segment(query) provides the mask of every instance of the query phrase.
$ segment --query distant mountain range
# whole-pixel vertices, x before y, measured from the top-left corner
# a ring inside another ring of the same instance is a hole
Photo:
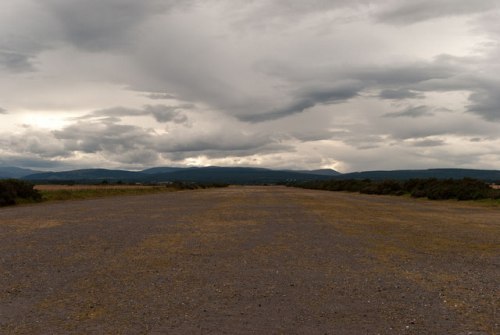
[[[329,169],[311,170],[274,170],[262,168],[235,167],[156,167],[138,171],[98,169],[87,169],[58,172],[43,172],[13,167],[0,167],[0,179],[11,178],[19,178],[39,183],[48,182],[55,182],[98,183],[104,181],[115,183],[120,181],[124,183],[136,182],[147,183],[156,183],[180,181],[187,182],[240,184],[266,184],[291,181],[302,181],[332,179],[360,179],[383,180],[387,179],[402,180],[417,178],[460,179],[466,177],[492,182],[500,182],[500,170],[448,169],[408,170],[380,171],[370,171],[341,174],[334,170]]]
[[[348,173],[337,176],[338,179],[360,179],[383,180],[391,179],[394,180],[406,180],[414,178],[424,179],[426,178],[449,179],[455,179],[470,178],[488,181],[500,181],[500,170],[488,170],[466,169],[428,169],[426,170],[405,170],[383,171],[371,171]]]
[[[282,171],[259,168],[227,167],[206,167],[204,168],[190,168],[170,172],[151,175],[148,180],[156,182],[176,180],[183,181],[191,181],[209,183],[247,184],[262,184],[289,181],[326,179],[340,174],[332,169],[330,175],[320,174],[316,174],[311,171]]]
[[[106,180],[111,182],[115,182],[120,180],[125,182],[134,181],[142,181],[147,175],[140,172],[137,172],[121,170],[93,169],[84,169],[80,170],[76,170],[59,172],[45,172],[33,174],[22,177],[22,179],[34,181],[82,181],[86,182],[97,181],[102,181]]]
[[[21,177],[23,179],[36,182],[68,182],[72,181],[77,182],[91,183],[100,182],[105,180],[109,182],[146,182],[155,183],[181,181],[188,182],[211,183],[246,184],[261,184],[282,182],[289,181],[304,181],[330,178],[340,174],[333,170],[298,171],[273,170],[261,168],[225,167],[194,167],[184,168],[162,167],[156,167],[137,172],[120,170],[94,169],[89,169],[58,172],[45,172],[32,174]]]

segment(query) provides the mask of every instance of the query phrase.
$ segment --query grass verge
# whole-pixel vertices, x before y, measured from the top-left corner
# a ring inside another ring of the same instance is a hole
[[[119,188],[121,187],[111,188],[106,187],[100,188],[88,188],[62,189],[40,190],[42,197],[42,202],[75,200],[80,200],[97,198],[130,195],[141,195],[176,191],[180,189],[171,187],[150,186],[152,187],[130,188]]]
[[[29,204],[43,202],[78,200],[120,196],[153,194],[158,193],[171,192],[183,190],[189,190],[229,186],[224,184],[205,184],[183,183],[179,182],[161,186],[133,185],[37,185],[33,188],[38,197],[25,198],[27,197],[16,197],[14,204]]]

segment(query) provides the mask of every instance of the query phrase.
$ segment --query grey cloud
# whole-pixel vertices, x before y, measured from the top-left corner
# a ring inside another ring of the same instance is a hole
[[[146,94],[145,96],[151,99],[156,100],[165,100],[176,99],[178,98],[174,95],[167,93],[151,92],[153,93]]]
[[[484,66],[485,59],[481,57],[458,57],[445,54],[441,54],[428,61],[410,62],[402,62],[395,64],[375,64],[351,66],[340,68],[336,66],[326,65],[305,66],[301,64],[296,64],[273,60],[263,60],[254,64],[255,70],[270,76],[279,78],[288,82],[292,85],[304,85],[313,82],[329,82],[333,77],[337,81],[348,81],[355,82],[359,85],[359,89],[381,89],[380,97],[384,99],[415,98],[422,97],[421,92],[428,90],[453,90],[473,87],[475,81],[474,76],[474,71],[479,66]]]
[[[70,156],[72,153],[66,150],[63,145],[52,136],[49,132],[38,130],[28,127],[24,134],[7,134],[8,138],[6,141],[2,140],[0,142],[7,142],[9,150],[17,154],[28,154],[42,159],[53,158],[62,158]]]
[[[26,156],[15,155],[3,156],[0,161],[0,165],[7,166],[15,166],[33,169],[41,169],[45,170],[50,169],[59,169],[67,167],[70,168],[76,168],[75,166],[71,166],[66,164],[62,161],[58,160],[54,160],[35,157],[31,154],[27,154]]]
[[[422,106],[417,106],[415,107],[411,106],[402,111],[398,112],[388,113],[384,114],[384,117],[398,118],[399,117],[409,117],[414,118],[434,115],[431,110],[428,106],[420,105]]]
[[[254,0],[185,0],[27,0],[29,11],[17,4],[22,1],[6,0],[17,12],[10,16],[22,18],[18,24],[0,23],[0,66],[6,74],[0,85],[5,92],[2,103],[11,112],[1,118],[10,122],[38,113],[75,123],[54,132],[31,133],[10,142],[0,141],[0,152],[16,152],[41,159],[67,161],[73,159],[130,164],[161,161],[161,156],[179,159],[202,156],[213,158],[256,155],[264,162],[267,153],[284,153],[300,164],[316,157],[329,157],[331,161],[344,159],[335,150],[345,147],[353,153],[343,163],[391,165],[404,164],[433,164],[450,161],[445,158],[426,161],[415,159],[408,152],[439,152],[441,144],[458,147],[450,138],[484,138],[498,134],[499,122],[498,46],[494,44],[498,35],[498,12],[490,13],[490,21],[480,25],[476,14],[496,6],[497,1],[477,0],[356,1],[344,0]],[[426,40],[432,25],[403,26],[435,18],[463,14],[469,16],[441,24],[469,21],[471,29],[463,36],[452,37],[453,29],[443,29],[444,34]],[[118,100],[124,107],[97,110],[80,118],[70,118],[97,105],[113,106]],[[66,85],[79,94],[78,100],[66,95],[58,85]],[[468,52],[474,56],[433,55],[447,52],[460,54]],[[404,99],[422,99],[414,105],[407,105]],[[401,40],[415,35],[417,44]],[[374,23],[373,19],[398,26],[394,27]],[[485,140],[485,147],[497,144],[494,140]],[[453,39],[443,41],[443,47],[436,42],[440,37]],[[448,113],[440,112],[443,106],[454,110]],[[381,153],[388,153],[387,160],[380,161]],[[404,159],[397,158],[395,153],[405,154]],[[27,115],[14,115],[21,110]],[[491,44],[481,44],[488,38]],[[363,157],[373,155],[373,161]],[[190,7],[194,1],[201,5]]]
[[[36,1],[31,0],[23,1],[13,1],[7,0],[2,2],[0,13],[0,69],[13,73],[34,72],[39,65],[37,57],[41,52],[49,49],[56,44],[54,40],[59,38],[57,32],[54,28],[53,20],[47,15],[43,7]]]
[[[453,114],[441,115],[437,114],[434,118],[415,118],[408,122],[403,122],[397,119],[393,119],[393,124],[398,125],[392,127],[390,133],[393,140],[398,141],[411,139],[411,140],[432,138],[437,137],[445,139],[450,136],[472,137],[477,136],[498,134],[500,129],[498,124],[485,121],[479,119],[475,120],[471,117],[467,118],[461,115],[458,117]]]
[[[498,19],[500,12],[500,7],[495,11],[491,11],[479,16],[475,21],[475,23],[480,29],[489,34],[495,41],[500,35],[500,23]],[[496,58],[498,59],[499,50],[497,50]]]
[[[410,90],[408,89],[400,88],[398,89],[389,89],[381,91],[379,95],[380,98],[390,100],[401,100],[408,99],[423,98],[423,94],[421,93]]]
[[[331,87],[322,87],[306,88],[298,90],[295,94],[295,101],[287,106],[283,108],[274,109],[265,113],[240,116],[239,118],[244,121],[251,122],[262,122],[281,118],[302,112],[307,109],[315,106],[319,104],[331,104],[344,102],[358,95],[362,87],[358,82],[350,82],[348,83],[341,83]]]
[[[112,107],[114,108],[109,108],[95,111],[91,113],[75,118],[77,120],[86,120],[96,118],[117,118],[118,121],[120,117],[131,116],[141,116],[145,115],[144,111],[136,109],[123,107]],[[109,120],[113,122],[113,119]]]
[[[8,114],[8,111],[5,109],[0,107],[0,114]]]
[[[121,48],[129,43],[130,34],[142,23],[152,16],[160,14],[174,7],[185,7],[192,1],[186,0],[144,0],[140,1],[132,0],[88,0],[84,1],[76,0],[41,0],[40,2],[51,12],[60,25],[61,29],[67,40],[77,47],[91,51],[99,51],[116,48]]]
[[[21,72],[30,72],[35,70],[35,69],[32,63],[32,56],[12,51],[0,50],[0,69],[2,68],[10,72],[18,73]]]
[[[384,140],[381,136],[377,135],[362,135],[358,134],[354,135],[349,133],[349,136],[343,140],[343,142],[360,150],[364,150],[377,148],[384,144]]]
[[[189,153],[215,151],[223,152],[246,151],[250,151],[260,148],[275,142],[268,135],[258,134],[246,134],[234,129],[226,129],[221,132],[197,133],[193,134],[188,138],[182,139],[176,138],[175,134],[168,136],[159,137],[156,142],[156,147],[158,151],[168,153],[184,152]]]
[[[153,129],[147,129],[136,126],[107,123],[99,121],[80,121],[61,130],[53,132],[54,137],[62,143],[68,152],[81,152],[89,154],[101,154],[116,161],[126,164],[148,163],[148,164],[156,162],[161,154],[177,159],[203,155],[210,157],[222,157],[226,155],[237,156],[246,156],[260,152],[282,150],[292,150],[289,146],[279,143],[268,134],[242,132],[235,128],[223,129],[213,129],[209,131],[193,130],[189,133],[180,130],[158,135]]]
[[[369,81],[368,85],[390,85],[398,87],[415,84],[434,79],[446,79],[454,76],[463,70],[454,64],[439,62],[419,62],[417,63],[409,63],[401,65],[378,67],[374,67],[355,70],[351,74],[347,73],[345,75],[354,77],[364,81]]]
[[[179,111],[185,109],[191,109],[195,106],[191,104],[185,104],[183,105],[176,106],[154,105],[147,105],[144,107],[144,111],[153,115],[156,120],[161,123],[172,122],[180,124],[188,122],[188,117]]]
[[[412,143],[414,146],[419,147],[432,147],[441,146],[445,144],[446,142],[442,140],[432,139],[422,139],[424,140],[419,140]]]
[[[359,8],[369,4],[372,0],[313,0],[305,1],[301,0],[245,1],[234,1],[236,10],[233,10],[233,26],[239,29],[245,30],[250,29],[264,30],[273,29],[282,25],[291,25],[295,24],[302,19],[312,15],[342,10],[348,8]],[[243,12],[241,8],[245,9]]]
[[[193,104],[184,104],[180,105],[169,106],[163,105],[145,105],[142,109],[138,109],[122,107],[117,107],[95,111],[89,114],[76,118],[76,120],[86,120],[96,118],[100,118],[102,122],[105,117],[109,122],[113,123],[119,121],[121,117],[125,117],[129,116],[136,117],[150,115],[159,123],[163,123],[172,122],[180,124],[186,123],[188,121],[188,117],[182,112],[185,110],[189,110],[195,107]]]
[[[160,157],[159,153],[150,149],[140,148],[129,150],[125,152],[117,152],[119,153],[109,152],[108,154],[110,158],[123,164],[129,164],[134,165],[138,164],[141,166],[150,166],[155,164],[159,161],[159,157]]]
[[[306,109],[310,108],[316,105],[316,103],[314,100],[305,98],[307,99],[299,100],[286,107],[278,109],[275,109],[269,112],[265,113],[250,115],[241,116],[240,119],[241,120],[249,122],[262,122],[267,121],[274,120],[302,112]]]
[[[54,137],[60,141],[68,152],[80,152],[88,154],[103,155],[106,159],[124,164],[138,164],[147,165],[157,162],[159,155],[157,151],[153,150],[154,133],[151,129],[147,129],[137,126],[108,123],[82,121],[58,131],[53,132]]]
[[[71,151],[79,151],[87,153],[96,153],[102,151],[106,151],[116,153],[123,153],[146,144],[152,133],[147,130],[136,126],[115,124],[111,123],[89,122],[86,121],[77,123],[60,130],[53,132],[55,138],[63,142],[66,150]]]
[[[396,100],[424,98],[423,92],[436,90],[439,85],[441,91],[451,91],[461,89],[471,89],[476,85],[463,74],[469,73],[468,62],[478,63],[478,59],[462,59],[441,55],[432,61],[426,62],[418,62],[384,66],[375,66],[353,67],[345,69],[321,69],[315,68],[309,71],[299,68],[295,74],[295,66],[268,61],[256,64],[257,70],[288,80],[290,84],[298,87],[295,92],[291,93],[294,98],[293,102],[281,107],[263,112],[239,116],[241,120],[252,122],[260,122],[277,119],[298,113],[317,105],[348,101],[365,91],[380,89],[379,99]],[[331,88],[325,87],[325,83],[318,89],[307,88],[309,82],[324,82],[330,78],[334,78],[341,83]],[[399,116],[421,115],[422,111],[412,110]],[[349,83],[342,85],[342,81]],[[307,73],[311,73],[309,78]]]
[[[322,129],[319,129],[315,131],[296,131],[290,132],[290,136],[300,141],[304,142],[308,142],[326,140],[331,139],[339,134],[344,135],[346,134]]]
[[[399,25],[412,24],[440,17],[462,15],[468,15],[482,12],[496,8],[498,8],[498,1],[494,0],[476,0],[472,1],[468,0],[418,0],[414,1],[401,1],[390,3],[376,15],[377,21]]]
[[[471,92],[468,99],[470,104],[464,107],[470,112],[476,114],[488,121],[495,122],[500,121],[500,82],[495,79],[490,79],[485,75],[481,77],[477,75],[475,70],[470,70],[464,69],[455,76],[450,76],[449,78],[435,79],[421,82],[411,86],[413,90],[424,92],[437,92],[466,91]],[[483,71],[488,71],[495,72],[494,68],[489,70],[486,63]]]
[[[467,106],[467,110],[480,116],[489,121],[500,122],[500,84],[499,86],[487,89],[480,89],[470,95],[469,100],[471,104]]]
[[[441,92],[464,91],[470,92],[469,99],[470,104],[466,106],[467,110],[491,122],[500,122],[500,82],[488,74],[496,72],[497,65],[487,58],[467,57],[455,57],[447,55],[441,55],[435,58],[433,62],[421,63],[415,66],[405,66],[387,69],[382,73],[377,70],[360,71],[354,76],[372,81],[371,85],[367,84],[367,87],[382,85],[392,87],[403,86],[399,88],[384,89],[378,96],[383,99],[402,99],[423,97],[423,92]],[[411,108],[401,112],[385,114],[389,117],[409,116],[414,117],[432,115],[431,110],[425,111],[422,105],[415,109]],[[479,72],[484,72],[480,76]]]
[[[188,158],[202,156],[210,159],[227,158],[228,156],[233,157],[246,157],[258,154],[259,155],[263,155],[270,154],[288,152],[286,153],[294,152],[295,148],[291,145],[271,143],[263,146],[258,146],[253,148],[249,147],[241,149],[233,148],[224,150],[216,149],[212,149],[188,151],[174,151],[163,153],[162,156],[173,161],[181,161]]]
[[[393,70],[388,70],[387,74],[378,77],[373,71],[367,74],[360,75],[386,85],[393,85],[391,78],[395,77],[394,82],[399,82],[401,77],[408,79],[400,83],[404,88],[383,91],[380,95],[381,98],[387,98],[387,92],[390,96],[398,97],[400,92],[403,98],[407,92],[414,93],[418,96],[424,92],[441,92],[464,91],[471,92],[469,96],[469,105],[465,106],[468,111],[478,115],[488,121],[495,122],[500,121],[500,82],[490,74],[497,72],[498,65],[487,58],[467,57],[454,57],[447,55],[440,55],[434,62],[418,67],[423,70],[420,75],[415,75],[412,70],[408,71],[397,69],[395,73],[401,73],[403,76],[394,75]],[[407,112],[390,114],[387,116],[411,116]],[[417,116],[422,114],[416,112]]]
[[[411,88],[416,91],[427,92],[435,92],[458,91],[468,91],[476,89],[477,85],[474,79],[467,75],[460,75],[455,76],[451,76],[447,78],[431,79],[424,81],[416,83]]]

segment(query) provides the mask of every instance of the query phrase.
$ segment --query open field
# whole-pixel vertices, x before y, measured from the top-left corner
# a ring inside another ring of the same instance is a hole
[[[500,208],[467,203],[418,200],[403,197],[377,196],[276,187],[230,187],[222,188],[20,206],[0,209],[0,334],[391,334],[499,334],[500,314]]]
[[[47,184],[42,185],[35,185],[34,188],[40,191],[48,191],[71,190],[112,190],[119,189],[117,190],[128,189],[149,189],[154,188],[157,186],[139,185],[82,185],[76,184],[78,185],[65,185]]]

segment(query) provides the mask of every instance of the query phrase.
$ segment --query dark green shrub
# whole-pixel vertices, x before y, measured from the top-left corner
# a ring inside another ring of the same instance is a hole
[[[24,199],[36,201],[41,201],[41,195],[38,191],[33,188],[33,184],[24,181],[13,179],[9,179],[7,180],[0,180],[0,206],[13,205],[17,203],[17,199]]]

